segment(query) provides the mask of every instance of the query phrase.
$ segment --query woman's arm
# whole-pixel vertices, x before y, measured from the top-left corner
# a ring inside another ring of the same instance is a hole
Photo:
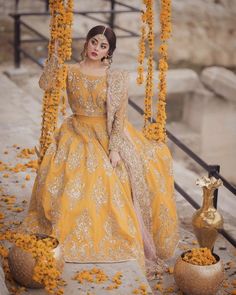
[[[53,55],[46,63],[42,74],[39,80],[39,87],[45,91],[51,90],[55,87],[56,83],[56,72],[59,67],[58,59],[56,55]]]
[[[109,143],[109,151],[115,151],[119,152],[119,149],[122,142],[122,139],[124,135],[124,124],[126,116],[127,111],[128,97],[128,92],[127,88],[128,80],[128,73],[124,71],[122,77],[122,94],[120,103],[118,108],[116,112],[115,111],[114,119],[110,136]]]

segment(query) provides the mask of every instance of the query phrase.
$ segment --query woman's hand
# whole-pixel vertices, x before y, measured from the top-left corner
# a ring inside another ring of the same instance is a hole
[[[110,151],[109,158],[113,168],[114,168],[118,165],[121,160],[119,153],[116,151]]]

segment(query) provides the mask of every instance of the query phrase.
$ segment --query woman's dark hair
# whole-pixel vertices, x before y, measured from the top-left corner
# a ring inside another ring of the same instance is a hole
[[[116,48],[116,36],[113,30],[109,27],[101,25],[99,25],[90,29],[86,37],[86,41],[87,43],[90,39],[98,34],[103,34],[104,32],[105,37],[106,37],[109,44],[109,48],[108,55],[111,56],[112,56],[114,51]]]

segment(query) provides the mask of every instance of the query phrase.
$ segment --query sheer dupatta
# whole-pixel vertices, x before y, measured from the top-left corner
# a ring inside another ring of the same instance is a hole
[[[144,250],[146,261],[146,274],[149,279],[163,271],[164,262],[157,257],[156,249],[153,238],[152,219],[151,196],[147,184],[142,160],[135,147],[124,125],[126,115],[128,99],[127,86],[127,72],[116,70],[109,70],[108,73],[107,114],[107,127],[110,138],[109,147],[110,150],[115,150],[119,152],[120,156],[124,162],[129,175],[131,186],[134,209],[139,223],[143,239]]]

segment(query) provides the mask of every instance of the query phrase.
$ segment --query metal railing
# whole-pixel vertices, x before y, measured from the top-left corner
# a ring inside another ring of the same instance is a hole
[[[32,54],[22,47],[22,44],[29,43],[45,42],[49,42],[49,39],[46,37],[39,31],[33,28],[24,21],[22,17],[38,16],[39,17],[46,16],[50,16],[49,12],[27,12],[23,13],[11,13],[8,15],[14,19],[14,40],[13,44],[14,48],[14,63],[16,68],[19,68],[21,63],[21,53],[42,67],[42,63],[37,60]],[[121,30],[120,31],[125,34],[117,34],[117,38],[124,38],[137,37],[140,35],[124,27],[115,24],[115,17],[117,14],[130,13],[140,13],[141,10],[132,6],[118,1],[112,0],[108,0],[110,3],[110,9],[106,10],[80,11],[74,11],[74,15],[81,15],[89,19],[94,20],[101,24],[109,25],[113,29]],[[22,28],[26,28],[30,32],[37,36],[37,38],[23,39],[21,38],[21,34]],[[108,21],[95,16],[97,14],[101,14],[110,15],[109,19]],[[84,40],[86,37],[78,37],[73,39],[73,41]],[[72,54],[71,60],[78,62],[78,58],[77,58]],[[116,4],[124,8],[120,9],[116,9]]]
[[[220,166],[218,165],[209,165],[197,155],[182,142],[169,131],[167,129],[167,135],[170,140],[196,163],[200,165],[204,170],[208,172],[209,177],[213,176],[218,179],[221,179],[225,188],[231,192],[235,197],[236,195],[236,188],[219,173],[220,171]],[[199,209],[200,207],[196,201],[178,184],[175,181],[175,187],[176,191],[180,193],[195,209]],[[222,229],[218,231],[235,247],[236,247],[236,242],[235,238],[228,233],[225,229]],[[129,98],[129,103],[140,115],[144,115],[144,110],[140,107],[130,99]],[[217,207],[218,193],[218,189],[216,189],[214,193],[214,197],[213,202],[216,209]],[[153,117],[152,121],[155,122],[155,120]]]
[[[42,63],[41,63],[21,46],[23,43],[48,42],[48,39],[38,31],[32,28],[21,19],[22,15],[25,17],[35,15],[33,16],[51,15],[47,12],[43,13],[15,13],[10,15],[14,20],[15,27],[14,46],[14,57],[15,67],[20,67],[21,57],[21,53],[22,53],[40,66],[42,67]],[[119,26],[115,24],[115,14],[121,13],[140,12],[141,10],[130,5],[120,2],[121,1],[110,0],[110,10],[84,11],[74,11],[74,14],[80,14],[90,19],[98,21],[100,23],[108,24],[111,28],[120,30],[127,34],[123,35],[117,35],[117,38],[138,37],[137,33]],[[222,180],[224,187],[234,195],[236,195],[236,188],[220,174],[220,165],[209,165],[204,161],[169,131],[167,129],[167,135],[170,140],[196,163],[200,165],[204,170],[208,172],[208,177],[213,176]],[[198,204],[180,185],[175,182],[175,189],[196,209],[201,208]],[[21,26],[26,28],[36,35],[39,39],[27,39],[21,40]],[[219,232],[236,248],[236,240],[225,230],[223,229]],[[144,111],[129,98],[129,103],[139,114],[143,115]],[[100,14],[110,14],[109,21],[106,21],[95,16],[93,16],[99,13]],[[214,205],[217,209],[218,188],[214,193]],[[116,10],[115,7],[116,4],[126,8],[124,9]],[[83,40],[82,36],[77,38],[73,38],[73,40]],[[76,57],[72,55],[72,60],[79,61]]]

